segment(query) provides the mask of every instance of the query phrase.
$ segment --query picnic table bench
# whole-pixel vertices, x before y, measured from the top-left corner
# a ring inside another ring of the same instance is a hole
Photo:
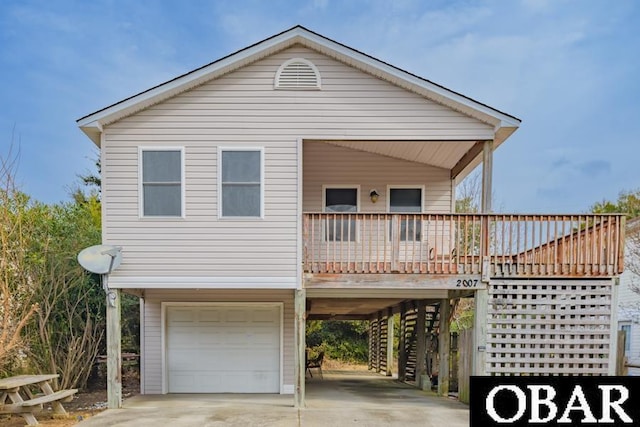
[[[19,414],[24,418],[28,425],[38,425],[38,422],[34,414],[42,410],[45,403],[51,403],[55,414],[65,416],[67,413],[61,403],[71,401],[77,389],[62,390],[54,392],[50,384],[51,380],[60,376],[57,374],[46,374],[44,375],[21,375],[0,379],[0,414]],[[34,395],[30,387],[39,387],[42,394]]]

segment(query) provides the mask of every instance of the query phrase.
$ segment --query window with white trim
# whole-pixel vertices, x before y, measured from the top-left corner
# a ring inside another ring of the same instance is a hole
[[[183,192],[182,149],[141,149],[141,187],[142,194],[141,199],[142,207],[141,212],[143,217],[179,217],[183,215],[182,208]]]
[[[324,187],[324,211],[327,213],[335,213],[327,218],[325,238],[328,241],[356,241],[356,222],[355,218],[340,214],[356,213],[358,210],[358,188],[354,187]]]
[[[393,188],[389,187],[389,213],[422,213],[422,208],[423,192],[422,187],[415,187]],[[421,241],[422,235],[422,224],[421,219],[411,216],[401,219],[399,224],[400,228],[399,233],[400,241]]]
[[[623,324],[620,326],[620,330],[624,332],[625,338],[625,355],[628,355],[630,351],[631,347],[631,324],[627,323],[628,324]]]
[[[221,217],[235,217],[258,218],[262,217],[262,178],[263,174],[262,157],[262,149],[221,149],[220,171],[220,211]]]

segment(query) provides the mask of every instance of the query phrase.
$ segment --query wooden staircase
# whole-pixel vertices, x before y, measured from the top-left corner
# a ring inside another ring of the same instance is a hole
[[[401,336],[404,338],[403,343],[406,356],[406,365],[404,379],[405,381],[416,382],[417,346],[417,308],[414,303],[414,306],[407,310],[403,317],[401,314]],[[431,305],[426,307],[425,325],[425,329],[427,336],[438,333],[439,321],[439,305]],[[425,354],[420,357],[427,357]]]

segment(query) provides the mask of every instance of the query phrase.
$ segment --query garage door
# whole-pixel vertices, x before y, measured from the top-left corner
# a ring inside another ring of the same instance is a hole
[[[173,393],[278,393],[280,389],[280,307],[272,305],[221,305],[217,306],[167,306],[166,316],[167,326],[167,350],[168,392]]]

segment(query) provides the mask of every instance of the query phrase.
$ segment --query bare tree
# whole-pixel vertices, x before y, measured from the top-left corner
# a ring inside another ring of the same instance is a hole
[[[6,157],[0,156],[0,368],[7,366],[13,356],[25,353],[25,344],[20,334],[39,307],[33,303],[34,286],[29,265],[30,250],[30,220],[26,212],[29,201],[25,195],[16,190],[14,182],[14,174],[19,155],[11,150],[14,146],[12,143]]]
[[[76,387],[85,388],[94,360],[98,354],[104,333],[104,325],[101,306],[96,307],[96,301],[102,300],[102,294],[96,287],[88,283],[88,275],[79,266],[75,266],[75,257],[71,254],[48,254],[46,271],[36,297],[41,301],[33,332],[29,334],[32,342],[29,354],[35,366],[41,371],[58,373],[62,376],[55,386],[63,389]]]
[[[626,263],[625,267],[630,271],[637,276],[640,276],[640,217],[630,220],[627,224],[626,243],[625,247],[626,253],[625,261]],[[640,292],[640,290],[636,285],[635,291]]]
[[[640,294],[640,217],[636,217],[635,219],[631,219],[627,224],[625,242],[625,262],[624,266],[625,270],[626,282],[630,290],[636,294]],[[640,304],[637,298],[621,298],[618,304],[621,316],[634,322],[640,322]]]
[[[631,288],[635,293],[640,293],[640,217],[638,217],[628,221],[626,232],[625,253],[625,268],[629,270],[633,275],[631,284]]]
[[[456,213],[478,213],[480,210],[480,206],[482,195],[482,177],[480,172],[477,170],[465,178],[456,188]]]

